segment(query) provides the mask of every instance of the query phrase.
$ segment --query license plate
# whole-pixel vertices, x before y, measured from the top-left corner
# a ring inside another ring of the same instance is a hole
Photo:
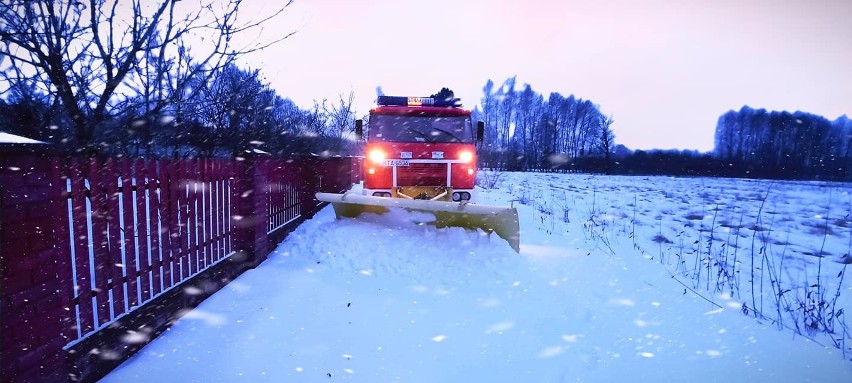
[[[404,160],[394,159],[392,160],[384,160],[382,166],[386,166],[391,167],[389,166],[405,167],[409,166],[410,162],[409,160]]]

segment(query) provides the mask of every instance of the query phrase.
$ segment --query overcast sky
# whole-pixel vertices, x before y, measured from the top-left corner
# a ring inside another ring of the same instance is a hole
[[[365,114],[374,102],[378,85],[389,95],[427,96],[449,86],[469,109],[479,104],[486,81],[491,78],[497,85],[516,75],[519,89],[525,82],[546,98],[552,92],[589,99],[614,118],[615,141],[632,149],[712,149],[714,127],[720,114],[746,105],[773,110],[802,110],[834,119],[845,113],[852,118],[852,0],[791,1],[787,0],[656,1],[452,0],[298,0],[264,32],[271,36],[297,31],[291,38],[246,59],[244,66],[258,69],[277,92],[302,107],[312,106],[313,100],[332,99],[354,92],[358,114]],[[265,5],[249,11],[262,12]]]

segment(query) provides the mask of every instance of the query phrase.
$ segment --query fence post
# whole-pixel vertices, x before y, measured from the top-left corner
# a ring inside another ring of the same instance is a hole
[[[236,215],[231,218],[234,223],[235,231],[235,240],[234,249],[236,253],[233,257],[233,261],[244,262],[250,267],[255,267],[266,258],[266,203],[263,186],[266,182],[262,164],[263,159],[253,155],[247,155],[238,159],[234,193],[233,198],[236,208]]]
[[[351,183],[360,183],[363,179],[361,157],[348,157],[350,167],[349,170],[349,178]]]
[[[319,160],[315,157],[303,157],[297,160],[299,165],[299,177],[300,205],[301,218],[306,219],[313,216],[317,210],[317,204],[315,194],[319,189],[322,182],[326,182],[322,178],[322,171]]]
[[[322,191],[336,193],[344,192],[350,188],[353,183],[360,181],[360,177],[355,176],[356,172],[360,172],[360,168],[356,168],[353,164],[353,157],[337,157],[324,160],[320,165],[323,168],[326,175],[322,187]]]
[[[271,174],[272,163],[268,157],[263,157],[258,156],[254,157],[253,190],[252,194],[254,207],[254,214],[251,222],[254,229],[253,243],[254,241],[254,253],[253,266],[256,266],[266,260],[268,255],[271,251],[268,230],[268,207],[269,202],[268,197]]]
[[[70,238],[62,238],[60,227],[68,221],[67,204],[63,194],[64,185],[59,172],[61,162],[50,154],[49,147],[40,145],[0,144],[0,241],[0,326],[2,330],[2,342],[0,346],[0,376],[4,382],[47,381],[66,381],[70,379],[63,348],[70,340],[73,310],[71,304],[73,283],[68,252]]]

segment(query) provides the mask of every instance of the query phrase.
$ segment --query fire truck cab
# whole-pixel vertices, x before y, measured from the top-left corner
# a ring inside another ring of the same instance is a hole
[[[363,194],[368,196],[443,201],[470,201],[474,199],[474,190],[477,167],[476,145],[482,142],[484,125],[480,120],[474,129],[469,110],[462,109],[459,99],[443,99],[412,97],[378,96],[377,107],[370,110],[366,138],[361,120],[356,120],[356,135],[359,140],[366,139],[363,167],[364,183]]]
[[[494,233],[506,240],[513,250],[520,252],[520,231],[517,211],[514,207],[477,204],[474,191],[477,168],[476,146],[482,143],[484,123],[479,122],[473,127],[470,111],[462,109],[458,99],[445,100],[430,98],[379,96],[377,106],[370,111],[366,138],[362,120],[356,120],[356,135],[359,140],[366,139],[365,148],[363,196],[355,191],[340,193],[316,193],[317,201],[332,203],[337,218],[358,218],[362,213],[383,214],[395,209],[430,213],[435,219],[426,223],[439,227],[460,227]]]

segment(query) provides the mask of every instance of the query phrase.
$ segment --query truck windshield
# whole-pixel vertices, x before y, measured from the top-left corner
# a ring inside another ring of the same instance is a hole
[[[432,116],[406,116],[377,114],[371,116],[369,123],[369,138],[376,141],[397,142],[463,143],[474,143],[470,118],[466,116],[438,117]]]

